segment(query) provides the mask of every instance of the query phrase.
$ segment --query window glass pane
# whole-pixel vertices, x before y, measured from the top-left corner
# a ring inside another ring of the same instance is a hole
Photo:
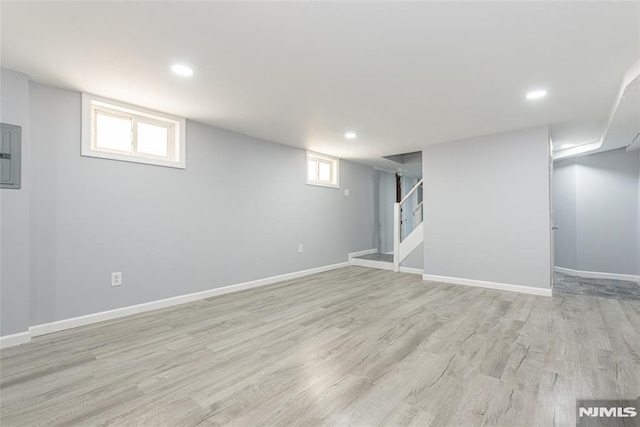
[[[96,147],[126,152],[131,152],[131,120],[129,119],[112,116],[96,112]]]
[[[168,157],[168,129],[165,127],[155,125],[142,122],[137,122],[137,152],[147,154],[164,157]]]
[[[317,161],[315,160],[308,160],[307,172],[308,174],[308,180],[312,181],[316,181],[317,179]]]
[[[331,180],[331,164],[329,163],[323,162],[319,162],[318,173],[318,179],[319,181],[330,182]]]

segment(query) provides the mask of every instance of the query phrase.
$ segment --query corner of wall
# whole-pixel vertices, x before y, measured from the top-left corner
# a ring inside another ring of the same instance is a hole
[[[0,111],[0,122],[22,126],[21,169],[21,189],[0,189],[0,233],[2,237],[0,241],[0,294],[0,336],[18,336],[26,331],[29,325],[30,301],[29,297],[30,283],[30,263],[29,238],[31,174],[30,153],[29,88],[29,79],[26,74],[0,68],[0,92],[2,93]]]

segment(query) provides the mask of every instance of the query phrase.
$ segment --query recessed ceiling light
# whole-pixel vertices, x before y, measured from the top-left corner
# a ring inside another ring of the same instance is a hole
[[[189,76],[193,75],[193,70],[189,67],[185,65],[179,64],[174,64],[171,68],[173,72],[179,75],[184,76]]]
[[[344,134],[347,139],[353,139],[357,137],[358,136],[357,133],[353,132],[348,132]]]
[[[538,91],[534,91],[527,93],[526,97],[530,100],[534,99],[538,99],[546,96],[547,95],[547,91],[545,90],[536,90]]]

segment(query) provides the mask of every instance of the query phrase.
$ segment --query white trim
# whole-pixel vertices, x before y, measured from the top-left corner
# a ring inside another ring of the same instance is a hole
[[[423,274],[423,269],[408,267],[399,266],[399,271],[402,273],[416,274],[421,275]]]
[[[386,262],[373,260],[361,259],[356,259],[356,257],[371,254],[378,253],[377,248],[357,252],[349,253],[348,257],[350,265],[381,269],[385,270],[389,270],[393,271],[394,267],[393,263]],[[423,275],[423,271],[422,269],[407,267],[399,266],[399,272],[404,273]],[[387,254],[393,254],[393,252],[388,252]]]
[[[0,337],[0,348],[5,348],[14,346],[30,342],[31,336],[29,332],[23,332],[10,335],[7,335]]]
[[[390,170],[382,168],[376,166],[372,168],[378,171],[387,173],[392,174],[395,176],[398,172],[394,170]]]
[[[353,258],[350,263],[351,265],[364,267],[380,269],[393,271],[394,267],[393,263],[389,262],[380,261],[357,258]]]
[[[114,319],[126,316],[174,306],[207,298],[273,284],[335,269],[349,266],[348,262],[334,264],[285,274],[247,282],[174,297],[126,307],[76,317],[30,327],[28,332],[0,337],[2,348],[29,342],[30,338],[77,327]]]
[[[575,270],[556,266],[554,269],[557,272],[580,277],[587,278],[611,279],[616,280],[620,280],[640,282],[640,275],[634,275],[614,273],[599,272],[585,271]]]
[[[444,276],[440,276],[427,274],[423,274],[423,280],[437,282],[468,286],[477,287],[523,293],[551,297],[552,293],[551,289],[539,288],[510,284],[469,279]]]
[[[340,163],[340,159],[336,157],[310,151],[306,151],[306,163],[305,167],[306,179],[306,183],[309,185],[325,187],[338,189],[340,186],[340,175],[339,171]],[[309,180],[308,174],[309,174],[308,168],[308,164],[310,159],[317,160],[315,161],[323,160],[332,164],[332,178],[331,182],[327,182],[316,180],[315,181]]]
[[[144,108],[123,102],[109,99],[83,92],[81,100],[81,156],[98,158],[167,167],[182,169],[186,169],[186,119],[169,114]],[[94,106],[121,112],[133,118],[137,117],[154,120],[171,126],[172,131],[170,137],[174,139],[167,147],[176,158],[172,160],[143,155],[139,153],[123,153],[95,148],[93,144],[93,134],[94,130],[93,117]]]
[[[412,195],[414,191],[416,191],[419,186],[423,184],[423,178],[421,178],[414,186],[404,197],[399,203],[401,205]]]
[[[410,255],[424,240],[424,222],[420,222],[409,235],[404,238],[399,244],[399,264]]]
[[[400,236],[401,228],[401,205],[398,203],[394,203],[393,212],[393,255],[393,266],[395,272],[399,272],[400,262],[401,262],[400,253],[400,244],[401,240]]]
[[[371,249],[354,252],[348,254],[348,260],[351,264],[351,260],[355,257],[371,254],[378,253],[378,248],[373,248],[375,249]]]

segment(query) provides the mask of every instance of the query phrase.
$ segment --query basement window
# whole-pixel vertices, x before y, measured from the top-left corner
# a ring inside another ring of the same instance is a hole
[[[337,158],[321,154],[311,152],[307,152],[307,184],[337,188],[339,187],[339,159]]]
[[[82,141],[81,154],[85,156],[179,168],[185,169],[185,120],[178,117],[83,93],[82,100]]]

